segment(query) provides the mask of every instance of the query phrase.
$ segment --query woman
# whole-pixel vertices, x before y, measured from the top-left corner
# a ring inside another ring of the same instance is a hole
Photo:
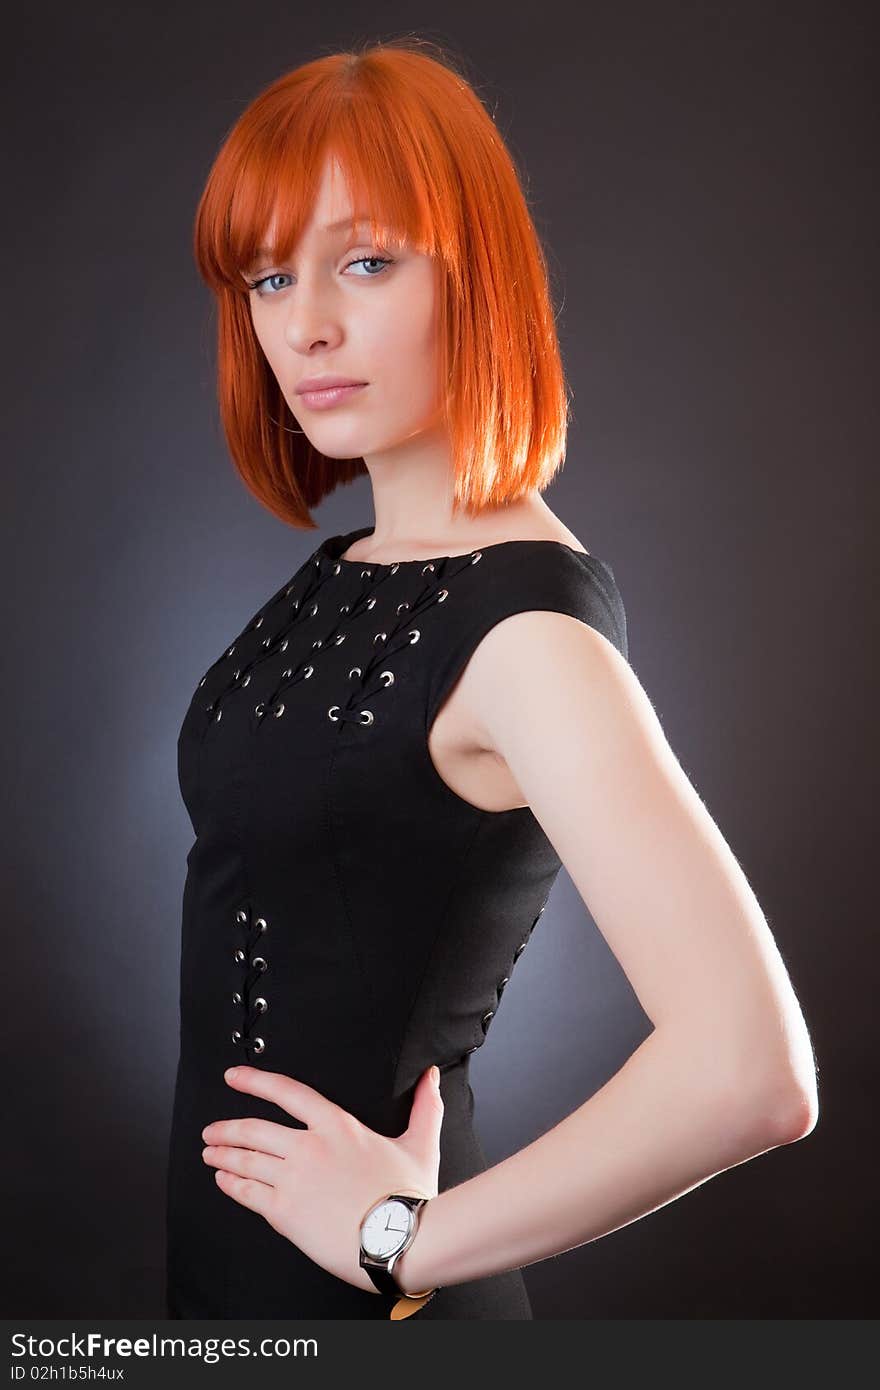
[[[196,834],[184,889],[181,1030],[168,1185],[168,1313],[175,1317],[531,1318],[521,1267],[610,1232],[746,1158],[806,1135],[816,1122],[815,1074],[809,1036],[766,922],[737,863],[675,758],[627,659],[626,615],[611,567],[588,551],[541,499],[565,452],[567,400],[545,263],[512,161],[479,99],[448,61],[410,40],[322,58],[278,79],[241,116],[218,154],[197,211],[197,265],[218,299],[220,406],[231,454],[247,486],[276,515],[303,530],[326,493],[367,471],[377,523],[325,540],[262,607],[201,678],[179,734],[179,779]],[[489,1169],[474,1132],[468,1069],[563,862],[654,1022],[654,1031],[602,1091],[531,1145]]]

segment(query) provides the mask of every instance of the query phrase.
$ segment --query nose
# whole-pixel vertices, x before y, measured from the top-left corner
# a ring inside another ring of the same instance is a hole
[[[289,297],[290,303],[285,324],[285,341],[296,352],[307,353],[317,346],[333,347],[341,338],[341,325],[332,308],[332,296],[325,293],[314,283],[310,284],[303,276]]]

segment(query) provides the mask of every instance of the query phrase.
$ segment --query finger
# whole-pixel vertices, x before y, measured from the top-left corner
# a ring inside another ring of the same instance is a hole
[[[254,1117],[245,1117],[212,1122],[203,1129],[201,1138],[208,1144],[222,1144],[245,1149],[251,1149],[284,1158],[291,1153],[295,1137],[303,1132],[275,1122]]]
[[[232,1148],[221,1145],[211,1145],[204,1149],[202,1155],[204,1162],[209,1166],[229,1172],[245,1178],[254,1179],[274,1187],[280,1180],[285,1160],[268,1154],[239,1148]]]
[[[266,1071],[260,1068],[241,1066],[225,1071],[225,1080],[235,1089],[260,1096],[278,1105],[293,1117],[301,1120],[308,1126],[319,1124],[321,1120],[330,1117],[333,1112],[346,1113],[318,1091],[304,1083],[284,1074]]]
[[[257,1180],[247,1179],[225,1170],[216,1170],[215,1180],[222,1191],[241,1205],[265,1217],[271,1223],[271,1218],[275,1208],[276,1189]]]

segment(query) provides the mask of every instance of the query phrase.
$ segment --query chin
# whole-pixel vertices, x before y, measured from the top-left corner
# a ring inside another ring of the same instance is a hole
[[[320,440],[309,436],[309,441],[315,449],[328,459],[339,461],[346,461],[363,458],[363,450],[355,443],[343,445]]]

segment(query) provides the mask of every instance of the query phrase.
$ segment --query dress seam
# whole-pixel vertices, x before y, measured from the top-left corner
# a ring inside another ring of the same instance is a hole
[[[429,950],[426,954],[425,964],[414,990],[411,1003],[401,1030],[401,1041],[393,1057],[392,1082],[392,1090],[395,1091],[401,1056],[403,1053],[413,1015],[420,998],[425,980],[433,963],[436,947],[442,931],[448,919],[450,904],[461,883],[465,868],[469,861],[475,845],[484,825],[482,819],[476,819],[473,832],[460,861],[460,870],[449,890],[433,936]]]

